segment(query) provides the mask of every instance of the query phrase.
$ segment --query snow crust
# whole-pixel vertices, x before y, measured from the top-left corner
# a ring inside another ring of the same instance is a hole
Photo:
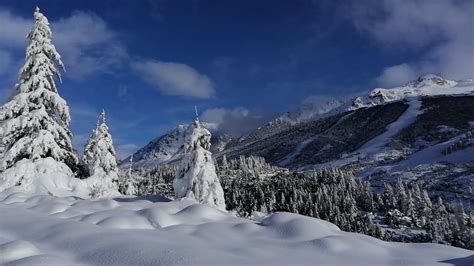
[[[318,219],[287,213],[275,213],[264,218],[259,222],[238,218],[214,208],[188,200],[171,201],[159,196],[137,198],[123,197],[113,199],[83,200],[76,197],[58,197],[20,193],[2,192],[0,196],[0,264],[42,265],[73,265],[77,264],[112,265],[221,265],[251,264],[280,265],[296,264],[313,265],[444,265],[473,265],[474,255],[472,251],[436,244],[394,243],[386,242],[364,235],[340,231],[335,225]]]

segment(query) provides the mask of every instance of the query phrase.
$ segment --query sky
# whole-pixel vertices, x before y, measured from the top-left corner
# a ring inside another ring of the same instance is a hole
[[[393,87],[430,73],[453,79],[474,79],[474,1],[442,0],[294,0],[290,1],[172,0],[21,0],[1,0],[0,5],[0,99],[3,103],[13,91],[19,69],[24,62],[25,38],[33,23],[33,12],[37,4],[50,21],[53,32],[53,41],[66,66],[62,82],[58,87],[60,94],[69,104],[72,118],[71,127],[75,149],[82,150],[103,108],[108,113],[108,122],[119,157],[123,158],[145,144],[179,124],[187,123],[194,118],[194,106],[197,106],[202,120],[215,123],[220,131],[235,135],[244,134],[284,112],[295,108],[309,99],[313,101],[349,97],[377,87]]]

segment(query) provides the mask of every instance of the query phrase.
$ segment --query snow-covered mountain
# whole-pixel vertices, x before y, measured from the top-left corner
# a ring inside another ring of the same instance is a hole
[[[182,155],[181,150],[184,146],[188,127],[188,124],[181,124],[161,136],[156,138],[140,149],[133,154],[133,162],[134,168],[152,168],[158,165],[172,164],[182,159]],[[213,132],[211,150],[213,152],[222,151],[227,144],[227,143],[233,139],[228,135],[221,135]],[[120,167],[124,169],[129,166],[130,156],[121,161]],[[211,131],[215,131],[215,124],[200,122],[203,126]]]
[[[335,113],[341,110],[341,106],[343,108],[345,102],[340,100],[330,99],[325,100],[309,98],[299,107],[292,111],[287,112],[283,114],[270,123],[274,124],[283,123],[288,123],[294,125],[312,120],[323,118]]]
[[[316,111],[313,119],[276,120],[240,139],[229,142],[222,152],[218,153],[216,157],[236,158],[241,155],[248,156],[252,155],[264,157],[269,163],[301,171],[311,171],[315,168],[338,167],[349,167],[355,170],[358,176],[376,181],[395,180],[400,177],[414,179],[425,182],[428,190],[438,193],[448,192],[449,197],[467,201],[472,206],[474,202],[474,194],[468,187],[474,186],[474,143],[474,80],[454,81],[431,75],[427,75],[405,85],[389,89],[376,88],[369,93],[347,101],[331,110],[323,108],[328,115],[321,116],[321,112]],[[299,117],[298,112],[291,114],[285,114],[285,117]],[[306,113],[304,117],[312,117]]]
[[[388,89],[378,88],[372,90],[365,101],[365,106],[368,106],[387,103],[412,97],[427,96],[452,95],[469,94],[474,93],[474,81],[471,80],[459,81],[450,80],[434,75],[429,74],[421,77],[414,81],[408,83],[402,86]]]
[[[182,124],[184,125],[179,125],[175,128],[169,131],[163,135],[151,141],[145,146],[133,154],[133,163],[135,167],[152,167],[158,165],[167,163],[179,158],[178,151],[183,148],[186,136],[188,125]],[[121,167],[128,167],[130,159],[129,157],[122,161]]]
[[[293,168],[324,163],[344,157],[364,146],[353,158],[358,158],[369,154],[373,156],[377,147],[384,146],[400,131],[414,122],[421,113],[420,108],[426,107],[423,99],[444,97],[443,103],[462,104],[467,101],[466,108],[470,107],[471,98],[474,94],[474,80],[455,81],[444,79],[435,75],[427,75],[402,86],[388,89],[377,88],[364,95],[342,101],[332,99],[325,102],[320,99],[307,101],[299,108],[283,114],[274,120],[243,137],[236,138],[214,134],[211,149],[219,157],[226,153],[230,158],[242,155],[257,155],[265,157],[269,162]],[[134,154],[137,167],[145,167],[167,163],[176,159],[176,153],[183,144],[186,125],[181,125],[149,143]],[[474,120],[469,113],[469,109],[465,109],[460,111],[466,113],[462,118],[464,124],[459,132],[461,133],[468,129],[468,123]],[[433,108],[440,108],[438,112],[445,112],[445,116],[455,115],[449,105],[434,104]],[[355,143],[347,139],[340,139],[341,136],[361,136]],[[436,121],[441,127],[445,126],[442,121]],[[401,156],[406,154],[405,150],[397,153]],[[311,147],[320,142],[321,147]],[[460,96],[453,99],[445,96]],[[338,130],[345,130],[345,134],[341,134]],[[361,122],[356,125],[355,121]]]
[[[387,103],[404,99],[411,97],[445,95],[468,94],[474,92],[473,80],[460,81],[448,80],[433,74],[429,74],[421,77],[414,81],[408,83],[402,86],[388,89],[382,88],[375,88],[366,95],[361,95],[351,99],[343,100],[316,98],[310,97],[299,107],[294,110],[287,112],[270,122],[270,124],[287,123],[294,125],[330,116],[338,113]]]

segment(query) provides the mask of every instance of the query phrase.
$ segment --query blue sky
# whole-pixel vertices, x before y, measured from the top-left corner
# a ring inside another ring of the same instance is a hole
[[[109,123],[118,152],[123,157],[178,124],[191,121],[195,104],[201,110],[202,119],[219,124],[220,129],[235,134],[241,134],[282,112],[292,109],[308,99],[344,98],[377,86],[388,87],[412,80],[420,75],[432,73],[455,79],[474,78],[474,1],[427,0],[303,1],[239,1],[217,0],[213,1],[131,0],[80,1],[42,0],[32,1],[2,0],[0,8],[0,97],[5,101],[14,86],[18,69],[23,62],[26,34],[31,27],[34,7],[38,5],[51,22],[54,42],[66,65],[63,82],[59,87],[60,93],[69,103],[73,120],[71,127],[76,148],[81,150],[103,107],[109,115]]]

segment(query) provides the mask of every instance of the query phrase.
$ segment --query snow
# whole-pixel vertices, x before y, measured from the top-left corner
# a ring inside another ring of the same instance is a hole
[[[277,118],[270,123],[283,122],[288,123],[294,125],[312,120],[324,118],[344,110],[339,109],[344,106],[344,101],[337,100],[333,99],[323,99],[316,97],[314,98],[310,97],[306,99],[302,106],[299,107],[292,111],[286,113]]]
[[[365,95],[360,95],[351,99],[345,100],[320,99],[314,100],[309,99],[299,107],[292,111],[288,112],[273,120],[270,124],[283,122],[293,125],[314,120],[320,119],[343,112],[392,102],[412,98],[416,98],[422,96],[457,95],[474,94],[474,80],[462,80],[458,81],[443,79],[443,78],[432,74],[428,74],[419,78],[400,87],[388,88],[376,88]]]
[[[7,169],[0,176],[0,191],[21,191],[37,193],[51,194],[57,196],[69,196],[76,195],[84,197],[87,197],[89,190],[86,181],[74,178],[71,171],[68,166],[61,162],[59,162],[50,157],[46,158],[42,158],[34,161],[29,159],[24,159],[16,163],[14,168]]]
[[[335,225],[318,219],[287,213],[276,213],[263,218],[260,222],[243,219],[191,200],[180,200],[170,201],[160,196],[138,197],[124,197],[94,200],[83,200],[76,197],[54,197],[47,195],[2,192],[0,196],[0,259],[3,264],[48,265],[73,265],[77,264],[114,265],[208,265],[263,264],[268,265],[299,264],[312,265],[316,264],[329,265],[445,265],[449,262],[458,265],[473,265],[474,255],[472,251],[436,244],[394,243],[386,242],[364,235],[340,231]]]
[[[401,130],[406,127],[415,122],[417,116],[421,113],[420,109],[421,105],[421,100],[417,97],[412,97],[407,99],[409,104],[408,109],[394,122],[388,125],[385,132],[372,139],[355,152],[359,155],[364,156],[377,153],[381,153],[386,147],[391,138]]]
[[[379,88],[375,89],[368,95],[372,102],[372,104],[381,104],[413,97],[424,96],[454,95],[470,94],[474,93],[474,82],[468,80],[464,81],[458,81],[448,80],[432,74],[429,74],[421,77],[414,81],[408,83],[403,86],[387,89]]]
[[[148,144],[139,150],[134,154],[134,166],[146,168],[169,163],[175,160],[180,159],[178,153],[183,146],[185,139],[188,125],[184,124],[183,125],[179,125],[174,129],[169,131],[163,135],[153,140]],[[128,168],[129,164],[130,157],[124,160],[120,165],[121,168]]]
[[[417,167],[415,166],[426,164],[431,164],[434,162],[463,163],[472,162],[474,157],[474,145],[461,150],[455,151],[451,153],[446,155],[442,154],[442,151],[449,147],[451,145],[459,141],[466,134],[460,134],[460,135],[442,143],[430,146],[411,155],[405,160],[393,166],[393,170],[398,171],[403,169]]]

